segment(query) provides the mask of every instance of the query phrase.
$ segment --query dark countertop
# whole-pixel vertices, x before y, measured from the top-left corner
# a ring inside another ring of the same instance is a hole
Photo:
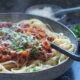
[[[70,68],[66,73],[65,71],[65,74],[60,77],[54,80],[80,80],[80,62],[78,62],[74,61]]]
[[[38,4],[42,4],[46,3],[53,4],[60,6],[64,8],[75,7],[76,6],[80,6],[80,0],[0,0],[0,11],[1,13],[5,12],[3,13],[8,12],[24,12],[26,9],[27,8],[31,6],[32,5]],[[78,62],[74,61],[69,70],[60,77],[54,80],[80,80],[80,62]],[[67,25],[73,24],[80,23],[80,15],[79,17],[80,14],[77,16],[73,14],[74,15],[68,15],[69,18],[66,24]]]

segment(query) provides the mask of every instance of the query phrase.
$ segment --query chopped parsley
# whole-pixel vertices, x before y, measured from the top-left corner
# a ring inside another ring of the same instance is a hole
[[[31,21],[31,25],[32,24],[36,21]]]
[[[40,51],[40,50],[42,47],[41,45],[34,45],[36,46],[32,46],[31,53],[33,56],[37,56]],[[37,51],[36,48],[37,46],[39,49]]]
[[[16,26],[12,26],[12,27],[9,28],[12,29],[13,29],[13,30],[17,28]]]
[[[24,49],[19,49],[18,47],[17,51],[24,51]]]
[[[59,62],[60,57],[59,56],[56,60],[56,64],[60,63]]]
[[[1,30],[0,29],[0,33],[2,33],[6,34],[7,33],[9,35],[11,35],[10,31],[5,30],[7,31]]]
[[[34,42],[33,43],[35,44],[40,41],[37,39],[36,39],[32,41]]]
[[[16,41],[19,42],[23,41],[24,40],[20,39],[18,40]]]
[[[32,46],[31,53],[34,57],[35,55],[36,57],[37,53],[35,46]]]
[[[25,69],[26,72],[28,72],[28,69]]]
[[[4,33],[4,31],[2,30],[0,30],[0,33]]]
[[[39,71],[38,70],[37,68],[33,68],[34,73],[35,71]]]
[[[42,47],[41,45],[37,45],[37,46],[40,50]]]
[[[27,36],[25,36],[26,44],[27,45],[29,45],[29,41]]]
[[[10,45],[10,49],[13,49],[15,46],[16,48],[17,42],[13,42],[11,46]]]
[[[77,37],[79,41],[80,39],[80,25],[74,25],[76,26],[71,26],[71,28],[70,28]]]
[[[21,49],[23,48],[23,44],[22,43],[18,46],[20,50]]]
[[[20,40],[14,41],[10,47],[10,49],[12,49],[16,47],[21,40],[22,42],[21,38]],[[23,44],[22,43],[18,46],[18,50],[16,51],[21,51],[23,47]]]

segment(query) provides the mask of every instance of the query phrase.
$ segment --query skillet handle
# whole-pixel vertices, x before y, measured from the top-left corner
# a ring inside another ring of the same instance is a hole
[[[73,8],[69,8],[60,10],[56,12],[55,11],[55,16],[57,16],[63,14],[63,15],[66,14],[70,13],[74,12],[72,13],[80,11],[80,7],[75,7]]]
[[[66,50],[59,46],[51,42],[50,45],[51,43],[51,47],[57,50],[63,54],[69,57],[74,60],[79,61],[80,61],[80,56],[74,53],[72,53],[67,50]]]

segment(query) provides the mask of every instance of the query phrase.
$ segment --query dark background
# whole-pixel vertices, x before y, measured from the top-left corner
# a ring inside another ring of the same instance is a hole
[[[28,7],[29,7],[36,4],[47,4],[45,3],[50,4],[54,4],[62,7],[63,8],[67,8],[80,6],[80,0],[0,0],[0,13],[4,13],[17,12],[23,12],[24,13]],[[71,66],[70,68],[65,74],[55,80],[80,80],[80,62],[76,62],[76,60]],[[78,13],[74,13],[72,14],[68,14],[68,19],[66,23],[66,25],[79,24],[80,24],[80,13],[76,14]]]
[[[33,5],[40,4],[47,4],[45,3],[50,4],[57,5],[62,7],[63,8],[67,8],[80,6],[80,0],[0,0],[0,13],[4,13],[7,12],[5,13],[12,12],[25,12],[25,10],[29,7]],[[79,23],[80,21],[79,17],[80,18],[79,16],[80,14],[78,14],[77,13],[76,18],[74,14],[70,14],[72,15],[68,15],[70,19],[68,20],[68,24],[72,24]]]
[[[0,12],[24,12],[26,9],[27,8],[31,6],[31,5],[40,4],[48,3],[49,4],[54,4],[60,6],[64,8],[75,7],[76,6],[80,6],[80,0],[0,0]]]

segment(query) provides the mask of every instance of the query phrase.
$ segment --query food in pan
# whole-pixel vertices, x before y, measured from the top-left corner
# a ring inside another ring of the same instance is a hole
[[[3,73],[1,72],[10,73],[21,73],[32,72],[44,70],[50,68],[59,64],[60,64],[65,61],[68,57],[64,55],[56,50],[52,48],[51,49],[50,42],[52,42],[58,45],[71,52],[75,51],[74,50],[74,43],[73,45],[68,37],[67,37],[62,33],[51,32],[47,26],[47,24],[46,24],[41,21],[37,19],[31,19],[29,20],[24,20],[17,23],[7,22],[0,22],[0,72]]]

